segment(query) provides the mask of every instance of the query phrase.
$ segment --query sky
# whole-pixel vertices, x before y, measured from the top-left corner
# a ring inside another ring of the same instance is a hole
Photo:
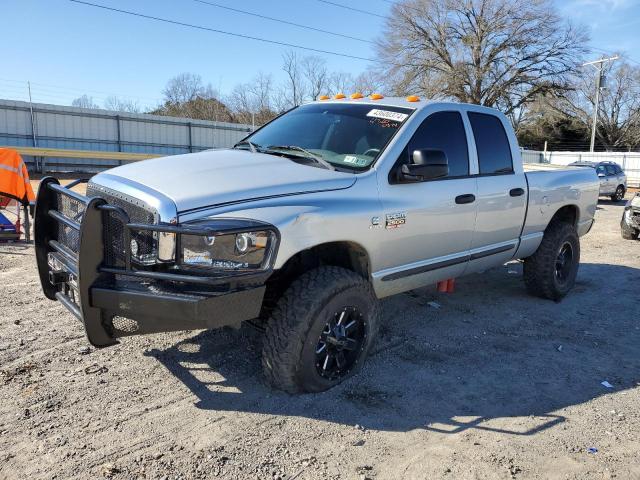
[[[3,39],[0,43],[0,98],[27,100],[27,81],[31,81],[33,102],[69,104],[73,98],[87,94],[99,105],[110,95],[137,101],[142,107],[159,105],[167,79],[184,72],[196,73],[222,93],[229,92],[235,85],[249,81],[258,72],[271,73],[276,81],[284,79],[281,70],[282,54],[292,48],[120,14],[64,0],[0,0],[0,21]],[[359,57],[375,58],[374,48],[370,43],[313,31],[245,15],[192,0],[86,0],[93,3],[205,27]],[[381,35],[385,16],[390,10],[392,0],[331,0],[369,13],[348,10],[322,0],[207,0],[215,3],[371,41]],[[555,0],[558,10],[564,17],[589,29],[595,57],[604,52],[623,51],[640,67],[640,0]],[[372,62],[323,53],[298,50],[301,55],[318,55],[326,60],[329,71],[351,72],[354,76],[368,68]]]

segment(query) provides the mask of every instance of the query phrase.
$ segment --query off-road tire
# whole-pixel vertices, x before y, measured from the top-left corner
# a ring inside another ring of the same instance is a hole
[[[528,291],[533,295],[557,301],[563,298],[571,289],[574,285],[579,265],[580,253],[579,237],[574,226],[565,222],[555,222],[550,224],[544,234],[541,244],[533,255],[525,259],[523,268],[524,280]],[[569,243],[572,249],[572,265],[565,281],[561,281],[556,274],[556,261],[565,243]]]
[[[352,271],[343,268],[331,266],[323,266],[305,273],[293,282],[278,302],[267,324],[263,343],[262,362],[265,377],[271,386],[289,393],[318,392],[331,388],[357,372],[362,365],[377,333],[380,315],[380,308],[371,285],[366,279]],[[320,335],[336,309],[352,304],[362,311],[366,332],[359,355],[352,368],[343,376],[336,380],[330,380],[321,376],[317,371],[316,360],[316,346]]]
[[[636,229],[627,225],[623,218],[621,225],[621,235],[623,239],[628,240],[634,240],[638,239],[639,235],[640,232]]]
[[[625,189],[623,185],[619,185],[616,189],[615,193],[610,197],[612,201],[617,202],[624,200],[625,192],[626,194]]]

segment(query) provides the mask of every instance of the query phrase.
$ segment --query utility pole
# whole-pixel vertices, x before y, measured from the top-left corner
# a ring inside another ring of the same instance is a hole
[[[35,124],[35,120],[32,99],[31,88],[30,81],[27,81],[28,92],[30,109],[30,115],[32,131],[33,145],[35,147],[37,147],[36,131]]]
[[[604,78],[603,77],[604,66],[607,62],[611,62],[619,58],[619,56],[615,56],[601,59],[585,63],[582,65],[585,66],[591,65],[597,70],[598,74],[596,80],[596,92],[594,113],[593,117],[591,138],[590,147],[590,152],[594,153],[595,140],[599,105],[600,99],[600,89],[604,88],[603,83]]]

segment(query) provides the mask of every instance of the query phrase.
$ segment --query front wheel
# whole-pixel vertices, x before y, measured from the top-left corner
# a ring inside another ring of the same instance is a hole
[[[621,235],[623,239],[628,240],[634,240],[638,238],[640,232],[636,229],[626,224],[624,217],[621,223]]]
[[[619,185],[616,190],[614,194],[610,197],[612,201],[614,201],[618,202],[623,200],[625,195],[625,190],[624,186],[620,185]]]
[[[573,225],[563,222],[549,224],[538,250],[531,256],[525,259],[523,270],[525,284],[530,293],[540,297],[558,301],[566,295],[574,285],[579,266],[580,252],[579,238]]]
[[[354,272],[339,267],[325,266],[309,271],[295,280],[279,301],[268,322],[265,334],[262,358],[262,364],[266,378],[272,386],[291,393],[324,391],[336,385],[352,375],[361,367],[377,333],[380,314],[379,305],[369,281]]]

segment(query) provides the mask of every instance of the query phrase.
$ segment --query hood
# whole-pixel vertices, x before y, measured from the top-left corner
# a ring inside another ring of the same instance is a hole
[[[227,149],[206,151],[198,153],[165,157],[142,161],[115,168],[97,175],[92,179],[92,183],[101,184],[101,178],[109,178],[109,184],[120,181],[131,186],[139,185],[146,191],[153,190],[172,200],[180,212],[232,203],[249,201],[264,198],[349,188],[357,181],[355,175],[297,163],[289,159],[278,156]]]

